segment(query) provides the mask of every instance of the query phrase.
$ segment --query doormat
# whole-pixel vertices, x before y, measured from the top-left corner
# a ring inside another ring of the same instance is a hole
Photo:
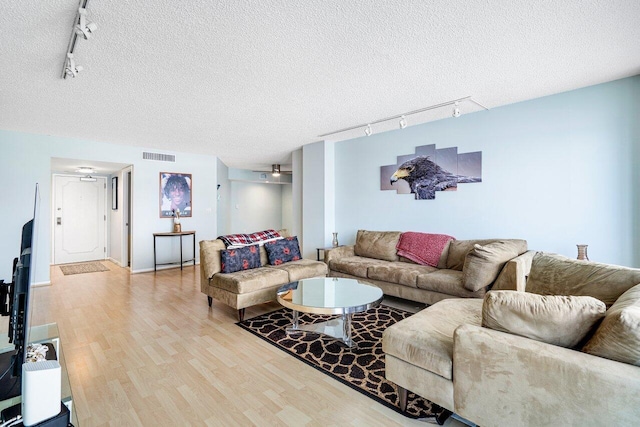
[[[87,263],[73,264],[59,266],[64,275],[68,275],[88,273],[107,271],[110,270],[100,262],[85,262]]]
[[[446,411],[430,401],[409,392],[406,412],[400,411],[396,385],[385,378],[384,354],[382,350],[382,335],[384,330],[395,323],[413,314],[390,306],[379,306],[364,313],[354,314],[352,318],[352,337],[357,345],[357,349],[350,349],[334,338],[318,334],[306,333],[287,335],[286,330],[292,324],[292,313],[290,309],[284,308],[236,324],[318,370],[330,376],[403,415],[436,423],[436,417]],[[325,321],[336,316],[311,315],[299,312],[301,324]]]

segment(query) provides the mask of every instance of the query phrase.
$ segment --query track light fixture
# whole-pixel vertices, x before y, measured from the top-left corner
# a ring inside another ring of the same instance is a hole
[[[87,15],[86,8],[80,7],[78,11],[79,19],[79,23],[75,27],[75,31],[76,35],[81,36],[86,40],[90,38],[92,34],[97,28],[97,24],[86,19],[86,13]]]
[[[454,107],[452,115],[455,119],[456,118],[460,117],[461,113],[460,114],[459,103],[457,100],[454,105]]]
[[[372,133],[372,129],[371,124],[367,124],[364,131],[366,136],[370,136]]]
[[[278,164],[273,164],[272,167],[272,176],[276,176],[274,177],[280,176],[280,165]]]
[[[399,126],[402,130],[408,125],[406,117],[415,114],[447,106],[454,106],[453,117],[458,117],[461,115],[459,105],[463,101],[468,101],[479,106],[486,111],[490,109],[471,98],[471,96],[460,98],[434,105],[389,117],[350,127],[319,135],[317,136],[320,138],[352,130],[364,128],[364,132],[369,137],[372,133],[372,125],[392,120],[399,120]]]
[[[402,115],[400,119],[399,124],[400,129],[405,129],[407,126],[407,121],[404,115]]]
[[[65,62],[65,68],[64,70],[65,74],[64,78],[68,77],[75,78],[78,74],[79,72],[83,70],[83,67],[75,64],[74,58],[72,53],[68,53],[67,55],[67,59]]]
[[[73,25],[69,42],[65,58],[61,77],[65,79],[68,77],[75,78],[82,69],[82,67],[75,65],[74,57],[73,56],[77,40],[80,37],[86,40],[90,38],[97,29],[97,25],[87,19],[87,12],[86,7],[89,0],[79,0],[79,5]]]

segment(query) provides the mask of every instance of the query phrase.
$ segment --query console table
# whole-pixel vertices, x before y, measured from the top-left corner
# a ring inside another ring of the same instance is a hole
[[[191,262],[192,260],[194,267],[196,264],[196,240],[195,231],[184,231],[182,232],[175,232],[157,233],[153,233],[154,239],[154,271],[157,271],[157,266],[159,265],[180,264],[180,269],[182,270],[184,262]],[[176,261],[163,263],[157,263],[156,256],[156,241],[157,237],[178,237],[180,241],[180,261]],[[183,258],[183,237],[189,235],[193,236],[193,258],[185,260]]]

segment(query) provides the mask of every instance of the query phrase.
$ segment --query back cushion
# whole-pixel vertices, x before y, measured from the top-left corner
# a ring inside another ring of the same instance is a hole
[[[640,366],[640,285],[636,285],[624,293],[607,312],[603,321],[596,331],[594,335],[582,350],[588,353],[622,362]]]
[[[604,302],[608,308],[626,291],[640,282],[640,269],[635,269],[619,266],[567,258],[561,255],[539,252],[534,256],[530,273],[526,285],[526,291],[546,295],[582,295],[591,296]]]
[[[472,250],[466,256],[463,269],[463,281],[465,289],[475,292],[489,285],[495,281],[506,262],[518,256],[519,246],[517,242],[511,241],[497,241],[483,246],[476,244]]]
[[[398,231],[387,231],[389,232],[374,231],[358,230],[354,250],[355,254],[359,256],[390,261],[397,261],[399,258],[396,253],[396,246],[402,233]]]
[[[510,242],[514,243],[519,255],[527,251],[527,244],[526,240],[516,239],[483,239],[481,240],[455,240],[450,242],[446,264],[446,268],[462,271],[464,266],[466,256],[470,251],[474,249],[474,245],[477,244],[483,246],[498,241]]]

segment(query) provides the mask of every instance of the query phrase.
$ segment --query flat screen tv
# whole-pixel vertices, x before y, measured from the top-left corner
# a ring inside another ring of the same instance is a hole
[[[26,347],[29,343],[29,338],[31,311],[30,296],[35,279],[35,259],[37,239],[37,229],[40,199],[38,183],[36,184],[34,201],[33,218],[27,221],[22,228],[19,256],[14,261],[14,268],[11,288],[9,295],[9,327],[8,331],[9,341],[14,344],[14,351],[0,354],[0,401],[19,395],[21,391],[21,383],[22,365],[26,360]]]

